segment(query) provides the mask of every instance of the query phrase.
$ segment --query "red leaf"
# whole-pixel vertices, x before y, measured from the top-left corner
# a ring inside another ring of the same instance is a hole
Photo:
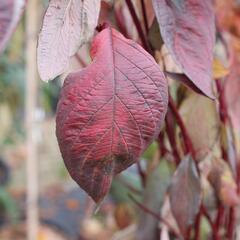
[[[25,4],[25,0],[9,0],[5,1],[0,1],[0,53],[4,50],[12,34],[15,29],[17,24],[19,21],[23,11],[23,8]]]
[[[137,161],[142,153],[159,133],[166,113],[168,96],[167,89],[167,83],[155,60],[141,47],[133,41],[128,39],[112,28],[108,27],[98,34],[92,43],[91,54],[94,62],[83,70],[69,75],[65,81],[57,111],[57,137],[64,161],[72,177],[96,202],[102,200],[109,190],[113,176],[119,173]]]
[[[212,87],[212,71],[213,49],[215,41],[214,11],[212,0],[182,0],[178,1],[172,0],[153,0],[153,5],[160,27],[162,37],[166,45],[176,62],[191,81],[206,95],[211,98],[214,98]]]
[[[190,156],[183,159],[178,167],[176,172],[172,180],[170,188],[170,201],[171,207],[173,214],[184,237],[186,236],[189,228],[194,222],[200,207],[201,197],[201,190],[200,181],[195,164]]]

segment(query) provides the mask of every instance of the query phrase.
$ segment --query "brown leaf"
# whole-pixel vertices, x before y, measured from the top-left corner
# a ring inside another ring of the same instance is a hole
[[[228,206],[232,206],[236,205],[240,203],[240,201],[239,197],[237,193],[237,184],[236,184],[229,166],[227,164],[224,160],[216,158],[214,158],[212,164],[210,172],[208,176],[208,178],[210,182],[217,194],[218,199],[224,204]]]
[[[158,49],[159,50],[161,49],[163,44],[163,40],[162,40],[159,27],[158,23],[156,19],[155,18],[149,30],[148,37],[149,40],[154,49]]]
[[[38,68],[41,79],[45,81],[51,80],[64,72],[68,68],[70,57],[75,54],[80,46],[90,40],[94,33],[95,28],[97,25],[100,9],[100,0],[86,0],[82,1],[76,0],[52,0],[50,2],[44,18],[41,32],[39,36],[38,48],[37,50],[38,54],[37,58],[38,62]]]
[[[197,94],[191,92],[191,95],[183,101],[180,108],[180,112],[183,118],[185,125],[188,126],[188,132],[192,140],[194,149],[196,153],[197,160],[201,160],[210,152],[217,140],[219,135],[220,129],[220,122],[218,114],[216,109],[215,102],[207,98]]]
[[[170,196],[170,202],[173,215],[177,222],[181,232],[185,237],[190,226],[194,223],[195,219],[200,207],[201,197],[201,187],[199,178],[195,164],[190,156],[188,156],[182,160],[176,171],[175,175],[173,177],[171,185],[169,190]]]

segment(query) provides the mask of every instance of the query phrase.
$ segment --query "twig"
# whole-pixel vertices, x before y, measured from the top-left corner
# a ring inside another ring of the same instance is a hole
[[[87,65],[88,64],[84,61],[83,60],[79,55],[78,52],[76,55],[75,53],[75,57],[76,59],[82,67],[86,67]]]
[[[135,10],[131,0],[126,0],[126,3],[128,7],[133,20],[138,32],[140,38],[142,42],[143,46],[147,52],[148,51],[150,53],[152,52],[145,37],[145,35],[143,31],[142,27]]]
[[[214,235],[213,238],[215,240],[219,240],[218,234],[219,230],[219,229],[221,226],[223,222],[224,212],[225,209],[224,208],[220,203],[218,209],[218,210],[216,218],[214,225],[213,234]]]
[[[211,227],[213,236],[213,240],[220,240],[220,238],[218,234],[218,229],[216,229],[216,226],[213,222],[205,207],[203,206],[205,205],[201,205],[201,211],[204,216],[205,216],[209,223]]]
[[[143,188],[145,187],[146,183],[146,174],[143,170],[139,159],[137,162],[137,167],[138,171],[141,181]]]
[[[126,38],[130,38],[130,37],[126,28],[126,25],[122,22],[124,21],[123,16],[122,9],[121,7],[118,11],[114,11],[115,15],[116,23],[120,31]]]
[[[233,238],[235,226],[236,221],[235,210],[235,208],[233,207],[231,207],[229,213],[229,221],[227,231],[227,235],[226,233],[227,239],[235,239]]]
[[[200,240],[200,228],[201,218],[202,212],[201,209],[197,216],[195,223],[195,233],[194,240]]]
[[[164,139],[164,133],[165,132],[161,131],[158,138],[159,151],[161,155],[162,156],[164,157],[165,155],[170,154],[172,155],[172,152],[165,146]]]
[[[141,5],[143,17],[146,34],[147,33],[149,32],[148,25],[148,21],[146,12],[146,8],[144,0],[141,0]]]
[[[129,198],[141,209],[145,212],[149,214],[159,221],[166,225],[168,228],[168,229],[172,231],[175,236],[179,239],[183,238],[181,236],[173,226],[171,226],[171,224],[164,219],[158,214],[154,212],[142,204],[138,201],[131,195],[129,193]]]
[[[195,154],[192,143],[186,128],[181,116],[180,115],[176,106],[173,99],[172,98],[170,94],[169,96],[169,106],[171,110],[174,115],[177,122],[181,130],[183,137],[183,138],[185,145],[185,154],[192,154],[193,157],[195,157]]]
[[[177,166],[180,163],[181,159],[180,155],[177,148],[177,145],[175,137],[175,133],[173,128],[172,119],[171,112],[169,111],[166,116],[166,131],[168,136],[169,142],[170,142],[173,153],[176,163]]]
[[[138,189],[133,186],[122,177],[121,176],[121,175],[117,176],[116,179],[118,179],[120,182],[122,184],[126,187],[131,191],[136,194],[140,195],[142,194],[141,190]]]

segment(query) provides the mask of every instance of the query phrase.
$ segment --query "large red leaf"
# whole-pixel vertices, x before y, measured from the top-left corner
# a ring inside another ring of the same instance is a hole
[[[25,0],[11,0],[3,1],[4,0],[0,1],[0,53],[4,50],[16,26],[20,19],[25,2]]]
[[[166,113],[168,96],[167,89],[167,84],[163,74],[154,60],[144,49],[131,40],[127,39],[114,29],[108,27],[97,35],[92,44],[91,53],[94,62],[83,70],[69,75],[65,81],[57,111],[57,136],[61,152],[66,165],[72,177],[97,203],[101,200],[109,190],[113,176],[122,171],[137,161],[142,153],[159,133]]]
[[[178,0],[180,1],[172,0],[153,0],[153,5],[160,27],[162,37],[166,45],[176,62],[191,81],[206,95],[212,98],[214,98],[212,90],[212,69],[213,51],[215,39],[214,10],[212,0]]]

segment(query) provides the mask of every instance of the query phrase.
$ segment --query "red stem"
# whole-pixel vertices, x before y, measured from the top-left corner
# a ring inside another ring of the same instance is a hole
[[[143,170],[139,159],[137,162],[137,167],[139,175],[141,180],[142,185],[143,189],[146,185],[146,174]]]
[[[224,89],[223,87],[220,79],[219,79],[217,80],[216,81],[216,85],[219,95],[219,99],[220,111],[220,115],[221,121],[225,124],[227,123],[229,118],[227,110],[226,101],[225,103]]]
[[[169,106],[176,119],[177,122],[180,128],[182,133],[185,146],[185,154],[192,154],[193,157],[195,157],[195,154],[192,143],[186,128],[181,116],[180,115],[176,106],[173,99],[172,98],[170,94],[169,96]]]
[[[165,132],[161,131],[158,138],[159,151],[160,151],[162,157],[163,155],[163,157],[167,154],[171,154],[171,153],[166,147],[164,141],[164,133]]]
[[[219,111],[221,123],[222,121],[225,127],[228,122],[229,119],[226,104],[225,100],[224,91],[221,81],[221,79],[217,79],[219,80],[216,80],[216,84],[217,90],[219,94]],[[228,155],[224,147],[225,146],[221,146],[221,150],[223,159],[227,162],[228,160]]]
[[[144,22],[144,26],[145,26],[146,33],[148,33],[149,29],[148,28],[148,21],[146,12],[146,8],[144,0],[141,0],[141,5]]]
[[[218,234],[218,228],[217,230],[216,225],[212,222],[211,218],[208,213],[203,204],[201,207],[201,211],[204,216],[205,216],[209,223],[211,227],[213,236],[213,240],[220,240],[220,238]]]
[[[131,0],[126,0],[126,3],[128,7],[133,20],[138,32],[140,38],[142,42],[143,46],[147,52],[151,53],[151,50],[145,37],[145,35],[143,31],[142,27],[135,10]]]
[[[118,179],[121,184],[128,188],[131,192],[136,194],[140,196],[141,196],[142,193],[140,192],[142,191],[136,188],[132,185],[124,178],[120,175],[115,178]]]
[[[234,236],[235,224],[236,220],[235,211],[234,207],[231,207],[229,213],[229,222],[227,232],[227,239],[230,239],[228,240],[234,239],[233,236]]]
[[[200,208],[200,211],[197,216],[195,223],[195,235],[194,240],[200,240],[200,228],[201,218],[202,212]]]
[[[223,206],[220,204],[218,208],[217,216],[214,224],[213,239],[216,240],[220,240],[218,236],[218,234],[219,230],[223,223],[224,217],[224,210],[225,210]]]
[[[177,166],[180,163],[181,159],[180,155],[177,148],[177,145],[175,137],[175,132],[173,128],[173,124],[172,113],[170,110],[167,114],[166,119],[166,130],[168,137],[173,153],[176,163]]]
[[[126,25],[124,23],[124,18],[122,13],[122,9],[121,7],[118,11],[114,11],[115,13],[115,15],[116,23],[120,31],[126,38],[130,38],[130,37],[127,30]]]
[[[149,214],[159,221],[165,224],[169,229],[170,230],[172,231],[176,238],[177,237],[178,239],[182,239],[181,235],[176,231],[178,230],[175,230],[175,228],[171,226],[171,224],[164,219],[158,214],[153,211],[145,206],[139,202],[131,195],[129,195],[129,198],[141,209],[145,212]]]

